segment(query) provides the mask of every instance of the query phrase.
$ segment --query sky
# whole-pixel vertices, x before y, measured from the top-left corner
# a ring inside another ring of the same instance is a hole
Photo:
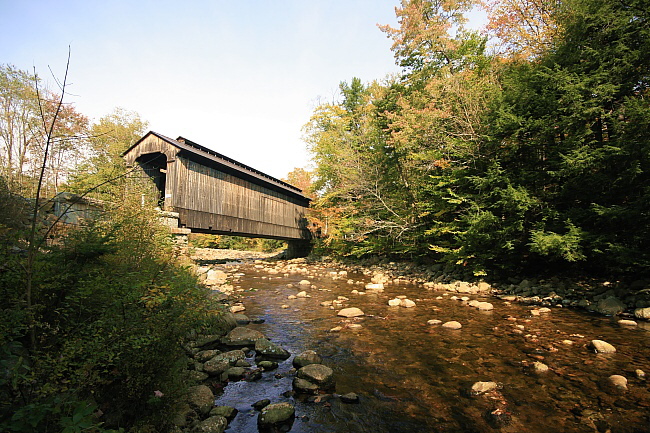
[[[399,72],[390,49],[391,42],[376,24],[397,25],[394,9],[399,0],[104,0],[0,0],[0,62],[37,73],[55,91],[54,77],[63,78],[69,48],[70,64],[66,102],[72,103],[79,112],[96,121],[118,107],[136,112],[149,123],[149,129],[172,138],[182,136],[277,178],[283,178],[295,167],[309,167],[310,157],[303,139],[302,129],[319,103],[338,99],[338,83],[358,77],[365,83]]]

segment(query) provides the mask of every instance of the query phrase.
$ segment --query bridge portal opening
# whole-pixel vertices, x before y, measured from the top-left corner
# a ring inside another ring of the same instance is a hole
[[[167,157],[161,153],[157,152],[142,155],[137,158],[136,161],[146,174],[153,182],[155,189],[154,193],[155,193],[158,200],[158,205],[162,207],[164,206],[165,198],[165,193],[167,166]]]

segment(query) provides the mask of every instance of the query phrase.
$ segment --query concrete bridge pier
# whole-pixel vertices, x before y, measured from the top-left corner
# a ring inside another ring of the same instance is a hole
[[[310,240],[300,239],[296,240],[291,240],[287,241],[287,245],[286,256],[287,259],[300,258],[307,257],[310,253],[312,248],[312,244]]]

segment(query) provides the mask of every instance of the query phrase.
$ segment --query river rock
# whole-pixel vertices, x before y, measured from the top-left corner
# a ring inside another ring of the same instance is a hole
[[[261,411],[264,407],[268,406],[271,402],[269,399],[263,399],[258,401],[257,401],[251,405],[255,410]]]
[[[274,361],[266,360],[264,360],[257,363],[257,366],[265,371],[270,371],[278,368],[278,363]]]
[[[341,395],[340,396],[340,400],[344,403],[352,404],[360,402],[359,401],[359,396],[355,393],[351,392]]]
[[[535,361],[532,365],[532,369],[535,373],[540,374],[541,374],[545,373],[549,371],[549,367],[545,364],[539,361]]]
[[[641,380],[645,380],[646,378],[646,374],[643,370],[639,369],[636,369],[635,372],[636,377]]]
[[[416,306],[416,303],[413,301],[409,299],[401,299],[400,304],[401,307],[406,308],[411,308]]]
[[[239,314],[234,314],[234,315],[237,325],[248,325],[251,321],[249,317],[244,314],[238,313]]]
[[[298,298],[306,298],[310,297],[307,293],[306,291],[302,291],[296,294],[297,299]]]
[[[592,340],[590,343],[590,347],[597,353],[604,353],[604,354],[617,352],[614,346],[602,340]]]
[[[622,319],[623,320],[618,320],[618,322],[617,323],[622,326],[628,326],[632,327],[637,326],[637,322],[636,322],[632,320]]]
[[[237,313],[239,313],[246,310],[246,308],[242,305],[235,305],[230,308],[230,312],[234,314]]]
[[[318,385],[318,389],[327,390],[334,388],[335,384],[333,373],[332,369],[322,364],[311,364],[300,368],[297,372],[296,377],[302,379],[306,380],[314,384]]]
[[[317,394],[319,389],[318,385],[307,380],[295,377],[292,383],[292,386],[295,391],[299,393],[308,394]]]
[[[480,382],[475,382],[472,386],[470,391],[472,395],[477,395],[486,393],[493,390],[498,389],[498,383],[491,381],[482,382],[484,381],[478,381]]]
[[[382,292],[384,291],[384,287],[383,283],[368,283],[370,284],[366,284],[365,287],[366,291],[373,292]]]
[[[228,363],[233,366],[237,361],[246,359],[246,354],[240,349],[230,351],[221,353],[217,355],[209,361],[214,361],[216,362],[223,361]]]
[[[477,306],[475,307],[482,311],[490,311],[494,309],[494,305],[488,302],[479,302]]]
[[[388,301],[388,305],[394,307],[399,307],[401,303],[402,300],[400,299],[394,298],[396,299],[391,299]]]
[[[204,282],[207,285],[219,285],[224,284],[227,280],[227,274],[221,270],[209,269],[206,275],[206,278]]]
[[[218,415],[216,416],[212,416],[200,422],[194,427],[193,432],[200,433],[223,433],[228,425],[228,420],[222,416]]]
[[[211,376],[218,376],[225,372],[230,366],[230,363],[221,359],[211,359],[203,364],[203,371]]]
[[[255,350],[257,354],[267,358],[280,359],[286,359],[290,357],[290,353],[281,347],[273,343],[265,338],[261,338],[255,342]]]
[[[292,363],[295,368],[299,369],[305,366],[313,364],[321,364],[322,359],[315,351],[311,350],[307,350],[298,355],[294,358]]]
[[[286,402],[281,403],[271,404],[263,408],[258,417],[258,428],[260,432],[270,432],[289,431],[295,418],[295,409],[293,405]]]
[[[226,418],[229,422],[233,420],[239,411],[233,407],[229,406],[216,406],[210,411],[209,416],[222,416]]]
[[[594,309],[594,311],[604,315],[608,315],[613,316],[619,314],[625,310],[625,304],[616,297],[611,296],[604,299],[599,300]]]
[[[627,390],[627,380],[624,376],[620,375],[612,375],[608,377],[608,381],[610,385],[618,389],[619,390],[623,391]]]
[[[189,388],[188,393],[188,402],[192,408],[193,408],[203,415],[207,415],[214,406],[215,397],[213,393],[208,386],[204,385],[197,385]]]
[[[432,319],[427,321],[427,324],[432,325],[438,325],[442,323],[442,321],[437,319]]]
[[[222,340],[223,344],[230,346],[247,346],[254,345],[257,340],[264,338],[264,335],[260,332],[246,327],[242,327],[238,326],[229,332]]]
[[[210,349],[212,350],[204,350],[199,352],[194,355],[194,359],[199,362],[205,362],[213,358],[221,353],[220,351],[215,349]]]
[[[311,286],[311,282],[307,280],[301,280],[299,283],[299,285],[306,286]]]
[[[350,308],[345,308],[341,310],[336,314],[339,316],[350,318],[364,316],[365,314],[362,310],[356,307],[348,307]]]
[[[449,321],[442,324],[443,329],[444,328],[456,330],[462,328],[462,326],[459,322],[455,321]]]
[[[371,282],[377,284],[382,284],[386,283],[390,280],[389,279],[385,274],[381,273],[375,273],[371,278]]]
[[[636,318],[650,320],[650,307],[645,307],[647,308],[638,308],[634,310],[634,315]]]

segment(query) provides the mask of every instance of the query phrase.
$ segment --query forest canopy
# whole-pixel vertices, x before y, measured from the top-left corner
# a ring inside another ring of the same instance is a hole
[[[484,33],[466,28],[468,12],[482,4],[475,0],[404,0],[397,9],[398,27],[379,26],[393,42],[392,50],[403,73],[380,82],[363,83],[357,78],[340,83],[340,100],[318,106],[305,128],[305,137],[315,162],[314,187],[319,194],[314,211],[323,233],[320,247],[329,253],[357,257],[372,255],[445,263],[447,270],[475,276],[543,271],[647,274],[650,269],[650,148],[648,87],[650,83],[650,3],[646,0],[612,2],[604,0],[494,0],[485,5],[489,20]]]

